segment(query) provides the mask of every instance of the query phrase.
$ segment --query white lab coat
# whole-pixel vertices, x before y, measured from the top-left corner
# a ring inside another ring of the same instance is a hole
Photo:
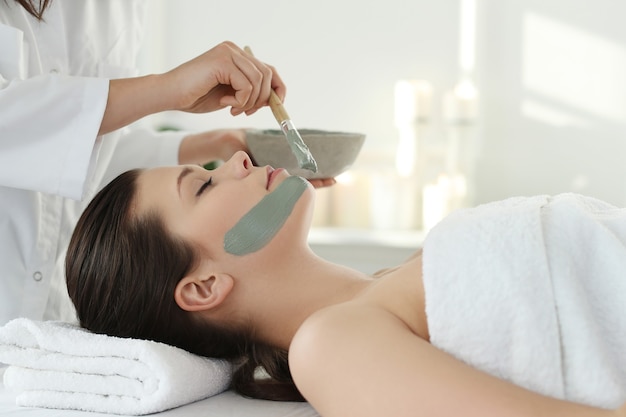
[[[144,130],[129,128],[101,137],[97,137],[108,94],[108,79],[136,75],[135,62],[142,35],[144,0],[54,0],[44,16],[46,22],[38,22],[12,0],[0,1],[0,325],[15,317],[73,320],[74,313],[66,291],[63,266],[65,253],[72,229],[80,213],[95,191],[119,173],[129,168],[176,164],[181,134],[158,135]]]

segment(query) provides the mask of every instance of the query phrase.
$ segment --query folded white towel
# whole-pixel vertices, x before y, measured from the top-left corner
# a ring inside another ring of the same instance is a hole
[[[423,267],[427,315],[432,343],[473,366],[532,390],[551,396],[603,407],[616,407],[626,401],[626,211],[597,200],[572,194],[565,194],[554,197],[515,198],[456,212],[440,223],[426,238],[423,250]]]
[[[228,388],[232,374],[232,366],[228,361],[200,357],[174,347],[151,341],[113,337],[92,333],[71,324],[51,321],[43,322],[20,318],[12,321],[0,328],[0,362],[10,365],[4,374],[5,387],[21,391],[16,399],[17,405],[63,409],[72,409],[116,414],[139,415],[157,412],[176,407],[217,394]]]

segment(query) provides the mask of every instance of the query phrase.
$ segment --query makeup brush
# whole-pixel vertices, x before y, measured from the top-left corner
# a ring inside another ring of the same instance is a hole
[[[292,122],[281,101],[277,94],[271,89],[269,101],[269,105],[273,114],[280,126],[293,153],[297,160],[299,167],[313,172],[317,172],[317,164],[310,151]],[[243,49],[252,56],[254,56],[250,48],[247,46]]]

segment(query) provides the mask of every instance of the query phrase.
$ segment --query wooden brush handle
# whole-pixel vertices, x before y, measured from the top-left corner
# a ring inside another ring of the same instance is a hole
[[[275,117],[279,124],[286,120],[289,120],[290,118],[282,103],[280,99],[274,91],[275,90],[271,90],[269,101],[269,105]]]
[[[273,89],[270,91],[269,105],[274,116],[280,125],[284,120],[289,120],[289,116],[282,103],[280,99]],[[253,56],[254,56],[250,47],[245,45],[244,51]]]

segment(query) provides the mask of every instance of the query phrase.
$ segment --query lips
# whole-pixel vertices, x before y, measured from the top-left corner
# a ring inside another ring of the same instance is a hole
[[[267,166],[267,178],[266,189],[270,190],[269,189],[270,185],[272,181],[274,172],[275,172],[274,168],[270,166]]]
[[[269,191],[270,186],[275,179],[280,173],[280,172],[285,170],[281,169],[283,168],[275,169],[268,165],[267,169],[267,173],[268,173],[266,189],[268,189]]]

